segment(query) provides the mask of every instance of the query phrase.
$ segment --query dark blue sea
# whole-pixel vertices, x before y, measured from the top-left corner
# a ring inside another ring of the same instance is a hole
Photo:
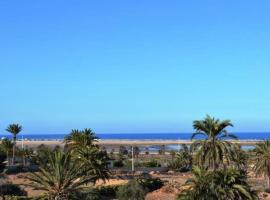
[[[190,138],[192,134],[190,133],[115,133],[111,134],[105,133],[101,133],[99,134],[95,134],[101,139],[119,139],[140,140],[171,140],[190,139]],[[67,135],[65,134],[19,134],[17,138],[18,138],[18,140],[22,139],[35,140],[61,140]],[[263,132],[257,133],[253,132],[255,133],[234,133],[239,139],[250,140],[257,140],[270,139],[270,132]],[[1,134],[0,137],[6,137],[11,138],[11,134],[7,134],[5,135]]]

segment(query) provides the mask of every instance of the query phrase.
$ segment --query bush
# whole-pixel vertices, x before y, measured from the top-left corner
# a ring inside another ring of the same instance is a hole
[[[100,192],[100,194],[105,196],[110,196],[114,197],[114,196],[116,190],[116,195],[119,199],[120,200],[143,200],[147,192],[151,192],[160,188],[163,186],[163,182],[158,178],[138,178],[132,180],[128,182],[128,184],[121,186],[115,186],[110,188],[110,190],[107,186],[106,190],[102,190],[108,192],[104,195],[104,193]]]
[[[98,188],[99,193],[101,196],[114,197],[115,199],[116,195],[117,191],[118,191],[119,187],[121,187],[121,185],[110,185],[108,186],[102,186]]]
[[[149,160],[151,161],[144,162],[143,165],[145,167],[150,167],[148,168],[155,167],[161,167],[161,165],[155,160]]]
[[[144,167],[144,163],[142,162],[135,162],[134,165],[136,168],[139,167]]]
[[[178,153],[177,153],[176,157],[174,161],[170,162],[168,167],[172,170],[178,171],[181,172],[186,172],[191,170],[192,168],[192,157],[190,153],[186,151],[182,151]]]
[[[0,185],[0,194],[2,197],[5,196],[27,196],[27,192],[22,189],[18,186],[11,183],[7,183]]]
[[[182,164],[184,163],[178,160],[176,160],[174,161],[169,163],[169,164],[168,168],[172,170],[174,170],[180,172],[186,172],[191,171],[192,167],[190,166],[186,166],[188,165]]]
[[[4,170],[6,166],[7,165],[3,162],[6,161],[7,157],[5,153],[1,151],[0,152],[0,172],[1,174]]]
[[[15,196],[5,196],[5,200],[41,200],[37,198],[24,197],[16,196]]]
[[[150,192],[154,191],[155,190],[159,189],[164,185],[162,181],[160,180],[162,179],[156,178],[138,178],[137,180],[142,187],[146,190]]]
[[[117,160],[113,161],[113,166],[116,167],[123,167],[124,165],[123,161],[121,160]]]
[[[126,147],[124,146],[120,146],[119,149],[119,154],[122,155],[128,155],[128,151]]]
[[[99,191],[96,189],[90,188],[92,189],[83,190],[77,193],[73,193],[71,197],[70,198],[70,199],[83,200],[99,200],[101,199]]]
[[[144,200],[147,193],[147,190],[143,188],[138,181],[134,179],[134,180],[129,181],[128,184],[119,187],[119,188],[117,192],[117,198],[120,200]]]
[[[8,166],[6,172],[8,174],[15,174],[23,172],[25,172],[24,167],[23,165],[17,165],[15,166]]]

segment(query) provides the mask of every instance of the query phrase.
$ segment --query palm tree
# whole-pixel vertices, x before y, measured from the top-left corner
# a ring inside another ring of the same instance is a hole
[[[169,167],[170,169],[182,172],[186,172],[191,170],[192,168],[192,155],[190,151],[190,149],[187,145],[183,144],[181,149],[176,153],[175,151],[174,158],[169,164]]]
[[[6,138],[2,140],[1,139],[1,143],[0,147],[6,154],[8,165],[10,165],[10,156],[12,152],[13,146],[12,142],[8,139]]]
[[[82,147],[77,149],[76,152],[73,152],[72,156],[76,159],[82,164],[80,170],[85,174],[89,176],[93,177],[93,181],[94,183],[98,180],[100,179],[104,181],[104,182],[108,179],[110,174],[108,166],[108,162],[109,158],[107,152],[102,150],[101,150],[97,147],[85,146],[87,147]]]
[[[27,178],[33,183],[29,185],[37,190],[41,190],[45,191],[45,196],[47,199],[62,200],[67,200],[75,198],[71,196],[80,192],[85,189],[85,184],[93,182],[93,177],[85,175],[81,169],[82,164],[72,158],[70,152],[55,151],[51,151],[48,155],[48,165],[41,165],[39,168],[40,172],[30,174]]]
[[[93,177],[94,182],[99,179],[102,179],[104,182],[109,176],[108,162],[109,158],[106,151],[102,150],[97,144],[94,144],[94,142],[97,142],[97,138],[93,132],[89,129],[84,129],[83,131],[73,130],[72,130],[71,134],[66,137],[65,139],[66,145],[67,143],[68,150],[72,152],[72,156],[82,164],[81,169],[84,173],[88,175]]]
[[[215,170],[221,165],[225,166],[225,163],[231,161],[233,153],[233,145],[228,141],[223,139],[238,139],[235,135],[227,133],[226,127],[232,127],[233,125],[229,120],[221,121],[218,119],[212,118],[208,114],[204,120],[197,120],[193,122],[193,127],[196,132],[192,135],[191,139],[193,139],[197,136],[202,136],[202,139],[195,140],[192,145],[192,150],[196,152],[195,160],[200,164],[211,168]]]
[[[204,168],[194,167],[192,173],[193,171],[193,177],[187,180],[184,186],[184,190],[182,191],[178,197],[178,200],[214,200],[214,195],[213,195],[211,190],[210,189],[210,185],[211,175],[209,171],[208,171]]]
[[[208,171],[204,168],[194,167],[193,172],[193,177],[188,180],[184,186],[184,190],[179,194],[178,200],[217,200],[215,199],[224,200],[258,200],[256,193],[252,191],[246,180],[244,173],[234,169],[225,169],[217,171]]]
[[[215,172],[213,172],[213,178],[212,187],[216,194],[218,198],[218,199],[223,200],[257,200],[258,198],[255,191],[251,190],[251,187],[248,185],[247,180],[245,173],[245,172],[236,169],[230,168],[229,169],[225,169]]]
[[[241,149],[241,145],[235,145],[235,147],[233,159],[233,164],[235,168],[241,171],[246,171],[247,169],[248,164],[249,156],[248,152],[245,151]]]
[[[23,162],[23,166],[26,166],[26,160],[32,157],[33,153],[33,150],[28,148],[24,148],[22,149],[18,149],[18,155],[22,157]]]
[[[94,146],[94,142],[97,142],[98,137],[96,137],[94,132],[90,129],[85,129],[81,131],[76,129],[73,129],[69,135],[65,137],[65,142],[67,145],[68,146],[72,148],[75,148],[79,146]]]
[[[192,155],[188,146],[184,144],[183,144],[181,149],[180,150],[176,155],[175,164],[176,162],[176,166],[177,168],[175,169],[182,172],[189,171],[192,169]]]
[[[256,145],[254,150],[255,152],[255,163],[254,168],[255,172],[259,175],[264,175],[267,179],[267,187],[270,188],[270,140],[267,140],[262,143],[260,143]]]
[[[176,153],[176,151],[175,150],[171,150],[170,152],[171,160],[173,161],[175,157]]]
[[[43,144],[42,144],[37,147],[36,152],[31,158],[34,162],[35,163],[39,165],[47,165],[48,161],[48,158],[52,150],[47,146]]]
[[[17,133],[18,135],[21,131],[22,130],[22,126],[18,124],[11,124],[7,127],[6,131],[10,132],[13,136],[13,152],[12,161],[12,165],[14,165],[15,157],[15,153],[16,145]]]

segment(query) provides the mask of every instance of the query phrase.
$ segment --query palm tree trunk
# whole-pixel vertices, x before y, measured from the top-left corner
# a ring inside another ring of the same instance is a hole
[[[212,157],[213,161],[213,171],[216,171],[217,167],[216,158],[217,154],[216,156],[216,151],[215,147],[216,149],[215,142],[215,138],[213,138],[212,143],[213,159]]]
[[[268,175],[267,177],[267,187],[269,190],[270,186],[270,177]]]
[[[6,154],[7,158],[6,157],[7,161],[8,167],[10,164],[9,154],[7,150]]]
[[[13,154],[12,161],[12,165],[14,165],[15,161],[15,156],[16,142],[16,137],[13,137]]]

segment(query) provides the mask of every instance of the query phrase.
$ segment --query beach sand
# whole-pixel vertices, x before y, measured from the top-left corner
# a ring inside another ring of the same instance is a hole
[[[122,146],[120,145],[127,146],[143,146],[164,145],[178,145],[185,144],[189,145],[192,144],[192,140],[100,140],[96,143],[101,146],[110,147],[112,148]],[[35,148],[42,144],[47,145],[51,147],[59,146],[63,147],[64,146],[64,142],[59,140],[26,140],[22,141],[17,141],[17,146],[27,146],[30,148]],[[256,140],[240,140],[236,141],[231,142],[236,143],[242,145],[254,145],[262,141]]]

